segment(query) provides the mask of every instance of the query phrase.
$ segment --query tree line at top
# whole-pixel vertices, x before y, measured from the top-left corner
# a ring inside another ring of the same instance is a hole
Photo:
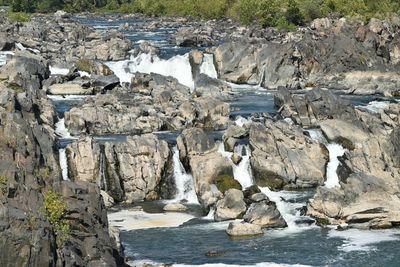
[[[398,14],[400,11],[400,0],[354,0],[0,0],[0,5],[10,5],[12,12],[23,12],[32,13],[36,12],[45,13],[53,12],[60,9],[70,12],[82,12],[87,11],[106,12],[108,11],[126,13],[142,13],[151,16],[176,15],[177,16],[191,16],[206,19],[214,19],[231,18],[245,25],[255,22],[257,22],[263,26],[268,26],[289,27],[303,24],[314,19],[331,15],[356,17],[365,20],[375,17],[380,18],[385,18],[393,14]]]

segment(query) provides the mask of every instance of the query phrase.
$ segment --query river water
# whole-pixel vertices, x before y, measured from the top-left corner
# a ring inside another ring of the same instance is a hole
[[[400,245],[400,232],[396,230],[369,231],[351,230],[341,231],[316,226],[312,219],[301,215],[300,210],[313,195],[313,191],[291,192],[273,192],[266,188],[260,188],[272,200],[276,202],[278,208],[287,222],[289,227],[285,229],[266,230],[263,236],[252,238],[232,239],[226,233],[228,222],[217,223],[212,221],[212,211],[208,217],[201,213],[194,195],[192,176],[185,171],[179,159],[178,150],[174,148],[174,171],[177,188],[176,201],[188,201],[196,212],[180,215],[162,213],[162,206],[169,201],[146,203],[139,203],[145,210],[109,214],[110,223],[116,225],[124,220],[129,222],[121,233],[121,240],[126,254],[131,260],[131,264],[140,264],[144,262],[173,264],[177,266],[203,265],[208,266],[240,265],[263,266],[400,266],[400,260],[397,249]],[[161,48],[160,57],[150,60],[144,55],[129,58],[124,61],[107,63],[122,80],[129,81],[133,71],[153,72],[175,76],[180,82],[193,87],[193,79],[189,75],[187,53],[189,49],[176,47],[168,41],[177,28],[160,28],[149,31],[143,30],[132,30],[149,20],[139,19],[110,20],[106,19],[90,19],[79,17],[77,20],[101,31],[111,28],[118,28],[122,24],[128,23],[133,26],[131,30],[122,31],[136,46],[144,40],[149,41]],[[231,119],[241,124],[254,113],[276,113],[273,101],[273,95],[258,86],[233,86],[235,92],[239,93],[240,97],[229,102],[231,106]],[[253,184],[253,178],[249,164],[250,158],[247,145],[243,144],[237,149],[244,152],[243,162],[234,168],[235,178],[245,187]],[[84,101],[83,97],[69,96],[65,98],[52,97],[61,120],[65,112]],[[348,97],[355,104],[370,109],[378,108],[384,99],[379,99],[372,97]],[[60,124],[58,130],[60,137],[60,154],[64,161],[65,146],[73,140]],[[337,156],[340,156],[342,148],[331,144],[330,149],[332,153],[328,170],[337,168]],[[159,132],[157,136],[167,141],[173,148],[179,133]],[[95,137],[100,142],[105,141],[124,142],[127,136]],[[202,72],[214,77],[215,73],[210,67],[210,55],[207,62],[202,68]],[[215,140],[221,140],[222,132],[211,132]],[[332,178],[327,186],[336,186],[336,176]],[[230,158],[230,154],[224,151],[223,146],[219,150],[222,155]],[[320,138],[318,132],[313,132],[312,137]],[[65,180],[66,171],[64,166],[63,175]]]

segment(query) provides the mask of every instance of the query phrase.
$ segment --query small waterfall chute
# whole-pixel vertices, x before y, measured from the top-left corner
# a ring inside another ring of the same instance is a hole
[[[198,200],[197,195],[194,188],[194,180],[192,175],[187,173],[183,165],[180,160],[179,149],[175,146],[173,149],[173,158],[174,176],[177,192],[175,198],[172,200],[177,202],[184,201],[190,204],[199,204]]]
[[[340,187],[339,180],[337,173],[337,169],[340,164],[340,162],[338,158],[339,157],[343,156],[346,151],[341,145],[335,143],[327,144],[327,148],[329,152],[329,163],[327,164],[326,177],[327,178],[325,184],[324,184],[327,188]]]
[[[68,129],[66,128],[65,124],[65,120],[63,117],[62,119],[58,119],[60,120],[55,124],[55,131],[56,135],[60,137],[60,138],[67,139],[76,139],[76,137],[71,136],[71,135]]]
[[[68,174],[68,164],[67,160],[66,149],[64,148],[60,149],[59,150],[59,160],[60,166],[62,173],[62,177],[64,181],[70,180]]]
[[[202,73],[212,78],[218,79],[218,75],[214,65],[214,58],[213,54],[204,54],[203,61],[203,62],[200,67],[200,73]]]

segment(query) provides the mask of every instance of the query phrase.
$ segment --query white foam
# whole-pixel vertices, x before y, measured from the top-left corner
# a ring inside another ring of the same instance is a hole
[[[25,51],[26,49],[21,43],[17,43],[15,44],[16,48],[17,48],[22,51]]]
[[[128,231],[132,230],[141,229],[158,228],[173,227],[177,227],[190,220],[196,217],[185,213],[170,212],[166,213],[159,213],[153,214],[147,213],[143,211],[139,211],[121,210],[121,211],[108,214],[109,225],[114,226],[119,228],[119,229]]]
[[[13,56],[14,54],[14,52],[8,51],[1,51],[0,54],[0,66],[2,66],[6,64],[7,62],[8,55],[9,56]]]
[[[191,204],[199,204],[197,196],[194,187],[194,180],[192,175],[187,173],[183,165],[180,160],[179,151],[176,145],[173,149],[173,158],[174,176],[177,192],[177,193],[173,201],[186,201]]]
[[[160,74],[166,76],[171,76],[175,78],[182,84],[187,86],[192,89],[194,88],[194,81],[192,75],[192,71],[191,66],[189,62],[189,54],[181,55],[177,55],[167,60],[160,59],[158,56],[143,53],[135,57],[131,57],[131,61],[129,63],[129,68],[131,73],[139,72],[144,73],[155,73]]]
[[[65,68],[54,67],[50,66],[49,68],[51,76],[52,75],[67,75],[69,73],[69,69]]]
[[[83,71],[78,71],[78,73],[80,76],[81,77],[89,77],[90,79],[91,75],[87,72]]]
[[[250,122],[249,120],[241,116],[238,116],[235,121],[235,124],[238,126],[242,127]]]
[[[251,154],[250,150],[248,146],[239,145],[235,147],[235,153],[236,153],[242,156],[242,158],[241,162],[237,165],[232,162],[231,158],[233,154],[232,152],[225,151],[224,145],[222,141],[218,147],[218,152],[223,156],[229,159],[230,160],[233,171],[233,173],[234,179],[238,181],[241,185],[243,189],[244,189],[254,184],[254,183],[251,170],[250,161]],[[243,150],[245,150],[245,155],[241,155]]]
[[[84,95],[47,95],[48,98],[54,101],[69,101],[82,100],[86,98],[90,97],[92,96]]]
[[[343,239],[343,244],[338,248],[344,252],[361,251],[369,251],[377,249],[375,245],[383,242],[400,240],[400,230],[365,230],[351,229],[343,231],[331,230],[328,235],[328,238],[338,238]]]
[[[309,217],[301,216],[299,211],[296,209],[303,207],[307,203],[296,203],[293,201],[287,201],[297,197],[300,193],[293,192],[287,191],[280,191],[276,192],[271,190],[267,187],[260,187],[261,192],[268,196],[271,201],[275,202],[279,211],[286,222],[288,227],[286,229],[275,232],[278,236],[283,236],[292,233],[300,232],[304,230],[310,229],[316,227],[313,225],[309,225],[297,224],[296,222]]]
[[[321,130],[317,129],[310,129],[306,130],[309,134],[312,139],[318,141],[323,144],[327,144],[328,143]]]
[[[71,136],[71,135],[65,125],[65,120],[66,119],[62,118],[55,124],[56,129],[55,130],[56,136],[57,134],[60,138],[67,139],[76,139],[76,137]]]
[[[204,217],[202,218],[205,220],[207,220],[214,221],[215,209],[216,208],[211,207],[209,213]]]
[[[334,143],[326,145],[329,152],[329,162],[327,165],[327,169],[326,173],[327,179],[324,185],[328,188],[339,187],[340,187],[339,180],[337,173],[337,169],[340,163],[338,157],[343,156],[346,151],[341,145]]]
[[[59,155],[60,167],[62,172],[62,176],[63,180],[69,180],[68,171],[68,166],[66,153],[66,149],[59,149]]]
[[[379,112],[388,108],[389,108],[389,102],[385,101],[371,101],[365,106],[357,106],[358,108],[363,109],[364,109],[373,113],[379,113]]]
[[[202,73],[212,78],[218,79],[218,75],[214,65],[214,58],[213,54],[204,54],[202,66],[201,64],[200,69],[200,73]]]
[[[105,63],[114,73],[120,80],[121,83],[130,83],[132,78],[135,76],[131,73],[130,72],[128,65],[130,61],[128,60],[123,60],[125,61],[121,61],[107,62]]]

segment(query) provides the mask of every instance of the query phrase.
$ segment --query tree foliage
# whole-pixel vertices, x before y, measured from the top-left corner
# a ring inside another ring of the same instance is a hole
[[[367,20],[373,17],[384,18],[391,13],[400,13],[400,1],[398,0],[320,0],[0,0],[0,3],[11,5],[13,12],[53,12],[58,9],[63,9],[70,12],[92,11],[96,10],[121,12],[126,13],[141,13],[152,16],[171,15],[186,16],[190,16],[207,19],[222,18],[232,18],[246,25],[255,22],[257,22],[264,26],[271,26],[284,25],[288,26],[297,25],[301,25],[316,18],[324,17],[332,13],[344,16],[355,16]]]

